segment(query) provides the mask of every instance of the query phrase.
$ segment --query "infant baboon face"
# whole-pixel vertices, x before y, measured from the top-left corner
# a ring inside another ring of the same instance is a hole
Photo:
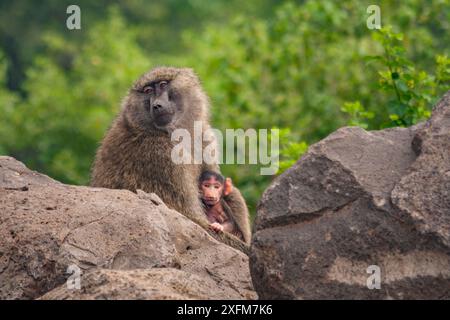
[[[207,179],[201,182],[200,186],[200,190],[201,197],[204,203],[208,206],[213,206],[218,203],[221,199],[223,194],[223,183],[220,181],[215,178],[217,177],[212,176]]]
[[[145,108],[156,125],[158,127],[163,127],[169,124],[173,121],[175,113],[177,112],[177,106],[175,102],[170,99],[174,95],[170,95],[170,83],[166,80],[162,80],[145,85],[142,90],[143,93],[148,96],[145,102]]]

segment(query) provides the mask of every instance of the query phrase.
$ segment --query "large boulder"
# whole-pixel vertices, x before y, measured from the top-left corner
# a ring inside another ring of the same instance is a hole
[[[426,122],[410,128],[396,128],[369,132],[357,127],[341,128],[315,145],[291,168],[275,179],[263,195],[258,205],[251,250],[250,265],[254,286],[260,298],[265,299],[440,299],[450,299],[450,91],[434,109],[431,118]]]
[[[68,289],[66,283],[60,286],[47,293],[39,298],[41,300],[65,300],[69,299],[80,300],[95,300],[99,299],[104,300],[160,300],[164,299],[177,300],[194,299],[199,300],[214,299],[219,300],[227,297],[221,290],[217,290],[217,286],[214,281],[209,281],[204,277],[175,268],[153,268],[149,269],[120,270],[104,269],[92,269],[83,274],[81,290]]]
[[[0,299],[35,299],[55,289],[42,298],[144,298],[253,299],[257,297],[252,287],[248,266],[248,257],[243,253],[215,240],[202,228],[179,213],[170,209],[154,194],[148,194],[141,191],[136,194],[128,191],[65,185],[28,169],[21,163],[10,157],[0,157]],[[66,282],[74,268],[79,268],[81,275],[81,290],[68,289]],[[186,288],[190,282],[193,287]]]

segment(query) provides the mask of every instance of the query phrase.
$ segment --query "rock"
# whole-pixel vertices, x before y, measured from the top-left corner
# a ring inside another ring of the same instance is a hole
[[[254,286],[261,299],[450,299],[450,249],[449,245],[450,209],[449,192],[450,140],[449,100],[450,92],[443,99],[435,108],[429,121],[410,128],[397,128],[368,132],[358,127],[348,127],[340,129],[310,148],[306,154],[291,168],[275,179],[263,195],[258,205],[250,256],[250,268]],[[381,289],[369,289],[375,281],[380,270]]]
[[[227,297],[223,292],[217,290],[217,284],[210,279],[177,269],[173,268],[152,268],[150,269],[120,270],[102,269],[91,269],[83,276],[79,291],[74,288],[70,289],[64,284],[40,297],[39,300],[65,300],[69,299],[80,300],[96,300],[100,299],[115,300],[158,300],[167,299],[174,300],[195,299],[199,300],[232,298],[233,295]]]
[[[450,247],[450,90],[437,105],[434,109],[432,116],[425,126],[415,137],[413,144],[418,155],[417,159],[411,167],[409,171],[396,186],[392,193],[392,200],[395,205],[413,220],[415,227],[425,235],[428,234],[436,236],[445,246]]]
[[[10,157],[0,157],[0,299],[35,299],[58,287],[60,287],[46,298],[59,297],[69,275],[67,271],[69,266],[79,267],[86,276],[86,282],[90,287],[66,296],[80,298],[98,297],[107,298],[135,298],[171,297],[178,298],[207,297],[205,290],[213,297],[219,299],[255,299],[256,295],[252,288],[246,255],[215,240],[199,226],[177,212],[168,208],[155,194],[147,194],[141,191],[136,194],[128,191],[65,185],[28,169],[21,163]],[[194,286],[184,293],[181,289],[191,277]],[[142,293],[133,293],[133,285],[125,289],[128,279],[136,288],[143,289]],[[115,293],[119,288],[114,289],[115,278],[124,294]],[[166,274],[168,278],[158,282]],[[104,284],[100,279],[108,279]],[[164,285],[171,286],[164,290]]]

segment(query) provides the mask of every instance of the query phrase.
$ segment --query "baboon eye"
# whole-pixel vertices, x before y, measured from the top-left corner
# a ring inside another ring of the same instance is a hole
[[[159,84],[159,85],[161,89],[165,89],[167,87],[168,83],[167,81],[161,81]]]
[[[143,92],[146,94],[150,94],[153,93],[153,88],[150,86],[146,86],[143,88]]]

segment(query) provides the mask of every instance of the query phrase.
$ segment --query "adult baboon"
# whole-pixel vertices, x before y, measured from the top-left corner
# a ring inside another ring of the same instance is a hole
[[[118,189],[127,189],[135,192],[139,189],[149,193],[156,193],[170,207],[178,211],[208,229],[208,222],[203,211],[198,192],[198,180],[201,173],[206,170],[220,172],[218,164],[175,164],[170,157],[174,144],[171,140],[171,133],[178,128],[187,129],[193,137],[194,121],[200,121],[203,132],[209,128],[209,100],[193,70],[184,68],[158,67],[140,77],[131,88],[123,102],[122,109],[104,138],[97,152],[92,171],[91,186]],[[220,234],[210,231],[216,238],[245,251],[251,237],[248,212],[245,202],[238,189],[234,188],[232,193],[224,198],[233,213],[233,218],[243,235],[245,245],[235,237],[224,233]]]

